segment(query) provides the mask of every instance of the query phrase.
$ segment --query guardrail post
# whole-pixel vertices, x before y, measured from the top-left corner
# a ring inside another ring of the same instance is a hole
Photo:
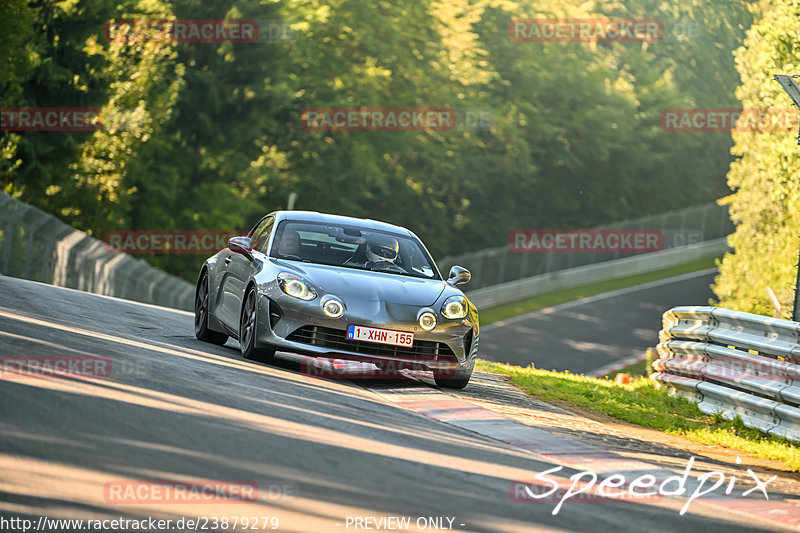
[[[45,268],[45,278],[43,281],[50,284],[55,284],[57,265],[54,265],[54,260],[58,261],[58,250],[57,246],[59,242],[73,232],[75,230],[70,226],[62,225],[59,231],[48,238],[50,246],[47,256],[47,260]]]
[[[730,223],[729,214],[727,210],[726,210],[722,212],[721,222],[721,226],[723,229],[726,225],[726,220],[729,224]]]
[[[32,226],[29,230],[27,251],[26,252],[26,258],[23,276],[24,279],[31,279],[30,274],[30,270],[32,258],[32,250],[34,237],[41,228],[53,220],[50,216],[45,216],[40,219],[40,221]]]
[[[707,219],[708,211],[709,210],[704,208],[702,211],[702,215],[700,225],[701,233],[702,237],[701,240],[705,240],[706,230],[706,225]]]
[[[519,279],[526,277],[529,257],[530,254],[526,253],[523,252],[521,260],[521,265]]]
[[[500,258],[500,262],[498,270],[497,284],[504,283],[504,277],[507,258],[507,254],[511,252],[509,251],[505,250],[500,253],[501,257]]]
[[[139,284],[139,272],[141,269],[149,267],[149,265],[145,260],[136,259],[130,264],[134,265],[128,273],[122,292],[122,298],[138,301],[142,301],[141,300],[137,293],[136,289]]]
[[[193,311],[194,307],[194,289],[186,286],[182,286],[180,292],[179,301],[176,308],[186,311]]]
[[[798,262],[796,266],[797,272],[796,277],[795,294],[792,315],[792,321],[797,322],[798,320],[798,316],[800,313],[800,246],[798,246]],[[800,242],[800,237],[798,237],[798,241]]]
[[[155,280],[154,279],[152,292],[153,294],[152,303],[166,307],[170,307],[171,302],[169,300],[169,290],[175,285],[177,285],[169,276],[162,272]]]
[[[1,273],[8,274],[10,270],[11,248],[14,237],[13,230],[17,220],[23,216],[30,208],[30,206],[26,204],[21,204],[22,206],[16,213],[9,218],[6,228],[4,237],[5,241],[3,263],[3,267]]]

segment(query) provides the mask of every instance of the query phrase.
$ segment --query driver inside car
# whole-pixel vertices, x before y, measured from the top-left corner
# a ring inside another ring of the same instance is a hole
[[[387,235],[377,234],[372,234],[368,240],[366,250],[366,257],[367,261],[365,266],[369,267],[381,263],[388,263],[395,264],[398,257],[399,249],[399,244],[396,239]]]
[[[367,242],[354,252],[353,256],[344,263],[344,266],[351,266],[361,268],[374,269],[374,267],[400,269],[396,262],[398,258],[399,248],[399,244],[397,240],[390,236],[382,234],[372,234],[367,237]]]
[[[308,259],[302,250],[300,237],[298,231],[290,229],[284,232],[281,238],[278,251],[283,258],[304,260]]]

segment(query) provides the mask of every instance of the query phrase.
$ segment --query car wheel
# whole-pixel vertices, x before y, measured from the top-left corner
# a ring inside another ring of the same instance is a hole
[[[240,320],[239,337],[241,352],[244,358],[266,362],[272,359],[276,351],[274,347],[266,348],[255,348],[255,343],[257,328],[257,297],[255,288],[251,287],[247,292],[243,302]]]
[[[434,370],[433,376],[437,386],[444,388],[461,389],[465,388],[470,381],[473,370],[474,369],[471,368],[467,369],[462,369],[454,370],[450,369],[440,370]]]
[[[196,338],[203,341],[221,345],[225,344],[228,338],[226,334],[213,331],[208,328],[209,304],[209,290],[208,275],[205,271],[196,289],[195,306],[195,317],[194,321]]]

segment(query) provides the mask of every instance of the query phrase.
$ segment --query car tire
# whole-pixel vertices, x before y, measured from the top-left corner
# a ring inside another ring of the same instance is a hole
[[[469,369],[447,370],[435,370],[433,374],[434,379],[437,386],[442,388],[461,389],[465,388],[470,381],[473,370],[474,369],[470,368]]]
[[[205,270],[196,289],[195,304],[195,332],[196,338],[202,341],[220,345],[224,345],[228,339],[228,335],[218,332],[213,331],[208,328],[209,304],[209,291],[208,274]]]
[[[257,303],[257,295],[254,287],[250,287],[245,294],[240,315],[239,338],[241,353],[244,358],[264,362],[268,362],[273,359],[276,351],[275,347],[263,348],[256,348],[255,343],[258,319],[257,312],[258,308]]]

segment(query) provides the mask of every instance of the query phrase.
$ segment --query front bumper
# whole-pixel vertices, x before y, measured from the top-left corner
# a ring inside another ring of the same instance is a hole
[[[438,315],[440,321],[433,331],[423,331],[416,320],[420,307],[368,301],[345,302],[345,315],[336,319],[329,318],[322,311],[320,298],[307,302],[285,295],[281,290],[259,290],[259,300],[257,346],[273,346],[280,350],[315,356],[375,363],[391,363],[398,366],[419,369],[468,369],[474,366],[478,345],[478,327],[476,314],[460,320],[448,320]],[[346,339],[346,330],[350,324],[414,333],[414,346],[410,348]]]

